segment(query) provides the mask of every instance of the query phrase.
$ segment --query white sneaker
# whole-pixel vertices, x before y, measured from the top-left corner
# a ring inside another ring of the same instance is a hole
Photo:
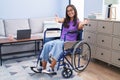
[[[35,67],[31,67],[31,71],[32,70],[37,73],[41,73],[42,71],[42,67],[40,68]]]
[[[54,69],[53,69],[50,67],[48,67],[47,71],[46,69],[42,70],[42,74],[43,73],[51,74],[54,73]]]
[[[38,68],[36,69],[41,72],[43,68],[42,67],[40,67]]]
[[[37,66],[36,69],[36,71],[42,72],[43,67],[41,66]]]
[[[36,68],[38,69],[36,70],[42,71],[42,69],[43,69],[41,64],[41,60],[39,60]]]

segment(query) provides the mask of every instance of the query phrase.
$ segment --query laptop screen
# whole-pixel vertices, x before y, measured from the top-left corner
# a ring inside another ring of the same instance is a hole
[[[31,38],[31,29],[24,29],[22,30],[17,30],[17,40],[22,39],[27,39]]]

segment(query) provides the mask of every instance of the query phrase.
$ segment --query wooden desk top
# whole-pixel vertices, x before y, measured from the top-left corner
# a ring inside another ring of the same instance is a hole
[[[10,39],[6,37],[7,38],[0,39],[0,44],[15,43],[19,42],[23,42],[32,41],[39,40],[43,40],[43,38],[36,36],[31,36],[31,38],[29,39],[23,39],[19,40],[13,39],[10,40]]]

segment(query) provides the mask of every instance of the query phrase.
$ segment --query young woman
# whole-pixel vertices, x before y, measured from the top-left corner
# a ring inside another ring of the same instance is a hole
[[[68,5],[66,8],[66,17],[64,18],[60,18],[56,16],[55,20],[60,23],[63,23],[63,27],[62,31],[61,38],[57,40],[50,41],[44,44],[43,49],[41,53],[40,57],[42,60],[42,72],[45,73],[52,73],[54,72],[54,68],[58,59],[59,59],[60,54],[63,52],[64,36],[68,31],[75,30],[79,30],[83,29],[84,24],[87,24],[88,22],[86,19],[84,22],[80,22],[77,16],[77,11],[74,5]],[[66,41],[75,41],[77,38],[77,34],[71,34],[66,36]],[[52,55],[52,61],[49,67],[48,68],[47,70],[46,68],[47,62],[49,58],[49,55]]]

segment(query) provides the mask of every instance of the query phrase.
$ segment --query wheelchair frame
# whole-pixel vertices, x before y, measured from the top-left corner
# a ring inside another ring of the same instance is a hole
[[[60,66],[63,66],[62,76],[65,78],[70,78],[73,73],[72,69],[73,70],[77,72],[80,72],[84,70],[85,70],[85,69],[88,65],[90,61],[91,57],[91,50],[89,44],[83,41],[81,41],[83,39],[79,39],[81,40],[76,42],[71,48],[72,49],[64,50],[64,45],[63,48],[63,54],[62,52],[58,60],[57,70],[59,70]],[[47,31],[59,31],[57,30],[61,31],[61,29],[57,28],[49,28],[45,30],[44,35],[43,44],[47,42],[47,40],[46,35]],[[31,67],[31,71],[32,70],[37,73],[39,73],[39,71],[35,71],[34,68],[36,68],[40,66],[41,60],[39,56],[40,56],[42,49],[41,49],[39,54],[38,56],[37,63],[36,67]],[[82,32],[78,31],[71,31],[67,32],[67,34],[65,34],[64,41],[66,40],[66,35],[68,34],[69,34],[78,33],[76,34],[80,33],[80,38],[82,37],[81,34],[82,36]],[[89,51],[87,59],[86,56],[88,54],[85,54],[85,56],[83,56],[84,52],[83,54],[84,50],[82,49],[86,47],[87,46],[88,48],[88,53]],[[84,60],[87,60],[87,64],[86,62],[85,65],[80,65],[82,60],[79,59],[84,58]],[[70,53],[71,57],[71,62],[67,59],[66,54],[67,56],[70,52],[71,54]],[[48,41],[52,39],[53,40],[54,39],[58,39],[58,37],[52,37],[51,39],[49,38],[48,37]],[[77,64],[75,59],[77,59],[76,56],[78,57],[78,64]],[[87,45],[86,46],[85,46],[83,45]],[[51,62],[50,60],[49,62]],[[81,49],[78,49],[79,48]]]

